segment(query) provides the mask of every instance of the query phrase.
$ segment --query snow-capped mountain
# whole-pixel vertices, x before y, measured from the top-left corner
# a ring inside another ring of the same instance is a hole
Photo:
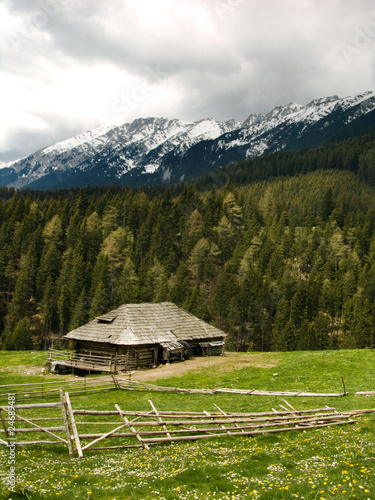
[[[26,158],[0,165],[0,184],[19,188],[48,189],[92,185],[119,185],[140,186],[170,183],[193,177],[247,157],[252,157],[275,151],[297,149],[303,147],[314,147],[329,141],[338,140],[375,130],[375,91],[371,91],[342,99],[336,96],[313,100],[305,106],[295,103],[277,107],[265,114],[252,114],[242,123],[234,120],[219,122],[212,119],[204,119],[190,124],[176,119],[156,118],[141,118],[117,127],[104,127],[81,134],[43,149]]]

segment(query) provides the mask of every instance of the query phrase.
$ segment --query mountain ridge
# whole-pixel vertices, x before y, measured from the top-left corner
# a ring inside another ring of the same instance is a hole
[[[53,189],[65,187],[79,187],[89,185],[118,185],[136,187],[161,184],[169,184],[188,179],[245,158],[260,156],[270,152],[318,146],[330,140],[336,140],[345,135],[354,136],[375,129],[375,90],[343,98],[332,96],[315,99],[304,105],[293,102],[286,105],[277,106],[267,113],[251,114],[242,122],[232,119],[224,122],[208,118],[190,122],[160,117],[138,118],[129,123],[114,127],[105,126],[88,131],[42,149],[27,157],[0,165],[0,186],[34,189]]]

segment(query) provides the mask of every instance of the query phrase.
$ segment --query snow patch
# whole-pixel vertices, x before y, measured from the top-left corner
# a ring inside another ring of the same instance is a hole
[[[170,168],[168,168],[163,172],[162,179],[165,183],[166,182],[170,180],[171,178],[171,172]]]
[[[145,173],[150,174],[156,172],[158,170],[159,166],[158,164],[149,164],[142,167],[144,168],[144,172],[141,173]]]
[[[88,142],[93,142],[95,139],[104,135],[114,127],[104,126],[103,127],[97,128],[75,136],[74,137],[60,142],[52,145],[42,150],[44,154],[48,154],[52,152],[60,153],[69,150],[73,149],[78,146],[82,145]]]

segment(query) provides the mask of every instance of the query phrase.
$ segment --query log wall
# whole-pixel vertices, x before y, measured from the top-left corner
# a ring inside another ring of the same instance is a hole
[[[122,358],[125,357],[125,370],[133,370],[137,368],[147,368],[154,365],[157,361],[157,349],[154,345],[136,346],[114,346],[110,344],[101,344],[89,341],[81,341],[77,344],[78,352],[81,353],[99,355],[114,355],[117,347],[117,352]]]

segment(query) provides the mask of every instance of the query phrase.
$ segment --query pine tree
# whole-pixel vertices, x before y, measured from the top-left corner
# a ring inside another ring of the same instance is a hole
[[[12,329],[28,312],[32,311],[34,290],[35,284],[35,279],[37,263],[34,255],[33,248],[30,248],[28,254],[22,258],[21,257],[20,269],[15,286],[12,302],[9,306],[9,313],[8,317],[9,325]]]
[[[13,350],[17,351],[24,350],[29,350],[33,349],[33,344],[29,324],[26,318],[22,318],[16,325],[13,330],[9,331],[8,335],[5,340],[3,348],[6,350]]]
[[[184,262],[182,262],[177,270],[177,272],[170,277],[168,282],[169,294],[169,300],[181,306],[185,303],[190,291],[190,279],[188,265]]]
[[[71,301],[70,293],[68,285],[64,284],[61,289],[59,299],[58,297],[57,306],[58,312],[61,330],[62,333],[67,333],[70,319]]]
[[[54,215],[51,220],[47,222],[43,231],[43,236],[46,244],[53,244],[58,248],[62,242],[63,230],[61,218],[57,215]]]
[[[129,256],[125,261],[123,267],[121,274],[119,278],[116,282],[114,287],[113,296],[113,301],[116,307],[118,307],[123,304],[130,303],[134,303],[138,302],[138,297],[139,293],[138,284],[139,281],[135,270],[135,266]]]
[[[234,194],[230,191],[225,197],[223,202],[223,206],[225,214],[229,221],[233,227],[238,227],[242,224],[243,216],[242,209],[237,203]]]
[[[333,197],[333,193],[331,188],[330,187],[325,190],[323,197],[321,208],[320,215],[323,221],[325,222],[327,221],[335,206],[334,204]]]
[[[85,288],[83,289],[80,294],[74,305],[70,322],[69,329],[72,330],[81,326],[87,322],[89,318],[88,300]]]
[[[40,263],[38,267],[36,278],[37,298],[41,298],[43,296],[46,283],[50,280],[53,282],[56,282],[60,273],[61,261],[62,258],[61,253],[56,247],[55,243],[49,243],[51,244],[46,244],[42,255]]]
[[[105,288],[101,282],[100,282],[97,287],[92,298],[89,313],[89,319],[92,319],[103,314],[107,313],[110,309],[110,298],[108,289]]]

